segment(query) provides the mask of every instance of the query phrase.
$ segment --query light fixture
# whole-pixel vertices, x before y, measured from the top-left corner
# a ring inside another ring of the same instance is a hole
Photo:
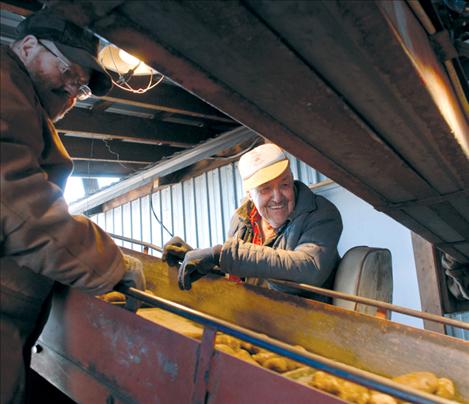
[[[109,44],[100,51],[98,57],[100,62],[106,70],[119,74],[117,79],[112,78],[113,84],[126,91],[142,94],[159,84],[160,84],[164,77],[163,75],[134,56],[119,48],[112,44]],[[148,76],[148,84],[142,88],[133,88],[129,81],[136,76]]]

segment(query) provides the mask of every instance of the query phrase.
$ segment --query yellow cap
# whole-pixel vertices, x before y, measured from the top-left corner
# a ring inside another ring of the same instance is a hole
[[[274,144],[269,143],[257,147],[242,156],[239,162],[238,168],[242,179],[245,191],[255,188],[276,178],[282,174],[289,167],[289,161],[285,153],[281,148]]]

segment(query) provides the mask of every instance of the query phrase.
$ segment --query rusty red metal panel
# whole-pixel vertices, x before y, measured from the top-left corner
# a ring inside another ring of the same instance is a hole
[[[77,402],[148,403],[190,403],[203,402],[224,404],[254,402],[285,403],[336,403],[342,401],[327,394],[300,384],[263,368],[248,363],[217,351],[213,352],[214,330],[208,330],[204,335],[202,343],[177,333],[117,307],[72,289],[64,289],[55,295],[50,318],[39,340],[40,350],[33,354],[32,365],[33,369]]]
[[[72,289],[65,289],[54,297],[52,313],[39,341],[41,345],[66,359],[76,367],[61,366],[70,372],[59,380],[57,376],[57,364],[50,354],[38,367],[34,357],[32,367],[76,401],[87,402],[83,398],[86,390],[95,386],[84,377],[75,377],[76,374],[85,373],[107,388],[115,398],[124,397],[126,402],[155,403],[190,402],[193,388],[198,342],[150,322],[134,314]],[[39,358],[43,352],[32,355]]]
[[[343,403],[341,399],[298,383],[285,377],[260,367],[253,365],[221,352],[217,351],[213,357],[208,388],[207,404],[233,404],[256,403],[282,404],[287,403],[303,404],[320,403],[328,404]]]
[[[109,389],[102,381],[96,378],[94,374],[91,374],[83,370],[76,364],[68,359],[57,353],[52,349],[45,345],[39,344],[40,352],[33,354],[32,365],[36,372],[46,377],[49,382],[78,402],[83,403],[99,402],[100,403],[112,402],[115,404],[120,403],[129,402],[129,397],[124,396],[114,390]]]

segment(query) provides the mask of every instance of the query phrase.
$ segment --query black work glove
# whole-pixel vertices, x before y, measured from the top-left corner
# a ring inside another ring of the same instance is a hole
[[[220,244],[213,247],[202,249],[198,249],[187,252],[178,272],[178,285],[181,290],[191,290],[191,284],[199,279],[218,266],[219,264],[222,247]]]
[[[171,266],[179,266],[182,261],[183,261],[185,256],[187,252],[193,250],[193,248],[185,242],[181,237],[175,236],[164,245],[163,249],[162,260],[167,263]]]

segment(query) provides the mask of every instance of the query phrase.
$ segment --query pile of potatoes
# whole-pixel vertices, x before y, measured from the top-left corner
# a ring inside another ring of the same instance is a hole
[[[360,404],[396,404],[400,402],[396,399],[386,394],[368,389],[362,386],[337,377],[333,376],[322,371],[316,371],[312,376],[308,384],[313,387],[333,394],[348,402]],[[454,401],[456,393],[454,384],[450,379],[444,378],[439,378],[434,374],[430,372],[421,371],[406,374],[392,378],[393,381],[421,391]]]
[[[216,349],[226,353],[237,357],[242,360],[261,366],[279,373],[284,373],[298,368],[303,365],[296,362],[246,342],[224,334],[216,334],[215,345]],[[305,349],[297,346],[296,348]]]
[[[302,379],[307,385],[327,392],[337,396],[346,401],[358,404],[397,404],[401,402],[389,395],[376,391],[370,390],[362,386],[334,376],[322,371],[316,371],[299,363],[225,334],[217,333],[215,341],[215,349],[234,356],[240,359],[282,374],[287,372],[307,375],[307,380]],[[451,400],[455,399],[456,393],[454,383],[448,378],[438,378],[434,373],[421,371],[410,373],[395,377],[391,380],[396,382],[427,393]],[[303,347],[295,345],[295,348],[305,351]],[[290,372],[298,369],[299,372]]]

